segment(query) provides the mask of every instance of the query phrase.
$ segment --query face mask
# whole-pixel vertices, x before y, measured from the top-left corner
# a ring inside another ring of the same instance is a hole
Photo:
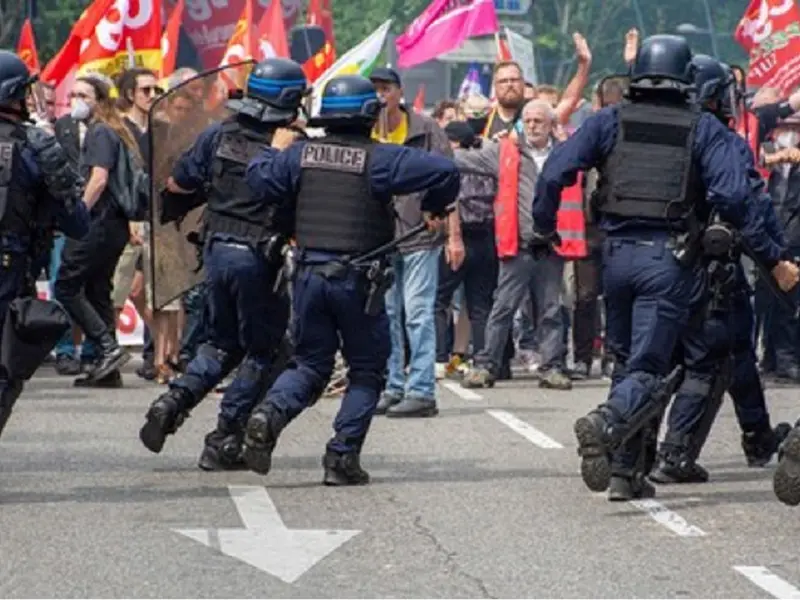
[[[91,108],[84,100],[80,99],[76,99],[72,106],[71,113],[71,117],[76,120],[81,121],[85,121],[90,117],[92,112]]]
[[[794,131],[784,131],[778,135],[776,139],[776,143],[783,148],[787,149],[796,147],[800,141],[800,134]]]

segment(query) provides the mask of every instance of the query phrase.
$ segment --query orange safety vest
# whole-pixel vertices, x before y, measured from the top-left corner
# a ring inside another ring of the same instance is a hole
[[[494,201],[496,246],[498,258],[504,258],[517,256],[519,249],[518,196],[520,154],[516,143],[508,139],[501,139],[500,145],[498,192]],[[583,210],[583,201],[582,174],[580,174],[575,184],[563,190],[559,210],[557,214],[557,230],[563,242],[555,249],[563,257],[569,259],[585,258],[588,254],[585,230],[585,218]]]

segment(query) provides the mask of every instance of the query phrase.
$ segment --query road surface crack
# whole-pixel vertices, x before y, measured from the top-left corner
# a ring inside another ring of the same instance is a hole
[[[413,523],[416,531],[431,542],[437,551],[445,556],[445,563],[450,571],[458,575],[471,582],[478,588],[483,598],[490,599],[496,598],[491,595],[483,581],[479,578],[463,570],[455,560],[457,553],[449,550],[443,545],[434,532],[423,524],[421,516],[415,516]]]

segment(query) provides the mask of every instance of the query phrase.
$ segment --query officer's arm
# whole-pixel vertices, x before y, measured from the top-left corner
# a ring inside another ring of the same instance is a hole
[[[536,182],[532,210],[535,233],[543,238],[553,234],[556,229],[556,216],[559,206],[563,188],[574,184],[579,171],[595,168],[611,150],[615,141],[616,117],[610,110],[604,110],[588,118],[574,134],[563,142],[555,146],[545,162]]]
[[[245,175],[245,180],[255,200],[269,204],[282,204],[295,198],[299,189],[299,183],[301,172],[300,166],[304,142],[297,142],[282,151],[272,148],[267,148],[256,156],[248,165]]]
[[[56,228],[61,231],[68,237],[75,239],[82,239],[87,235],[91,222],[90,211],[84,202],[78,202],[72,211],[68,211],[64,204],[56,201],[54,214],[56,223]]]
[[[33,156],[25,150],[22,154],[22,166],[28,181],[32,182],[36,190],[36,201],[53,206],[51,214],[55,217],[57,228],[70,238],[79,239],[83,238],[88,232],[91,220],[89,210],[84,202],[79,199],[79,191],[75,191],[76,197],[67,201],[63,198],[56,197],[49,188],[44,175]]]
[[[460,175],[454,162],[450,159],[440,155],[406,147],[390,145],[376,145],[370,163],[370,180],[373,192],[378,196],[393,195],[401,195],[424,191],[425,193],[420,206],[421,210],[436,215],[443,215],[449,205],[455,202],[460,188]]]
[[[730,139],[736,144],[748,173],[751,191],[751,201],[758,206],[767,233],[777,245],[783,249],[785,258],[788,256],[787,245],[784,232],[776,213],[764,179],[758,171],[755,165],[755,160],[752,150],[747,142],[738,135],[732,134]]]
[[[201,133],[191,148],[182,154],[173,167],[171,181],[174,185],[169,186],[170,191],[176,193],[191,193],[202,188],[211,178],[211,170],[221,131],[221,124],[214,124]]]
[[[696,128],[693,151],[707,192],[707,200],[719,213],[721,217],[738,229],[744,241],[769,270],[780,260],[781,249],[765,232],[765,226],[762,212],[755,202],[749,202],[752,191],[747,168],[735,143],[731,142],[728,129],[710,114],[703,114]]]

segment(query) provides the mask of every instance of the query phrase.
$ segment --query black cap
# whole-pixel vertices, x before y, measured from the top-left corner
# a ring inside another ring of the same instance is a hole
[[[369,77],[370,80],[374,82],[378,81],[391,83],[397,85],[398,87],[402,87],[400,76],[395,70],[387,67],[376,67],[372,72]]]

